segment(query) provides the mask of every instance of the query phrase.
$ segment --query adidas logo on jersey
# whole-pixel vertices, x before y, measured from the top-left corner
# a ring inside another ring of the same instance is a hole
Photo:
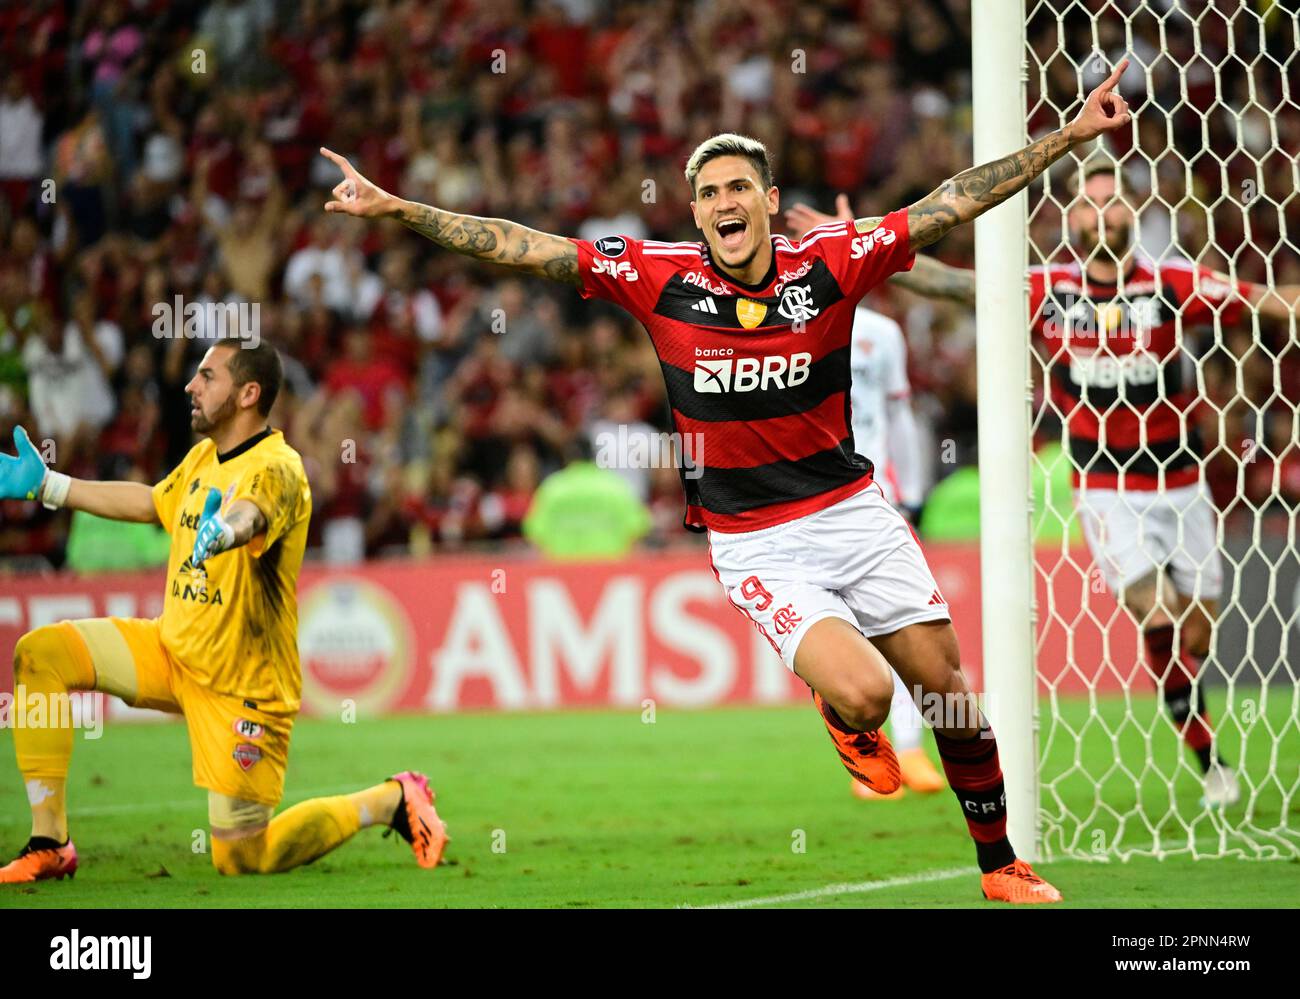
[[[707,297],[691,305],[691,310],[717,315],[718,311],[713,297]]]
[[[701,393],[747,392],[757,389],[765,390],[771,387],[782,389],[796,386],[807,380],[810,374],[811,353],[799,352],[787,357],[780,355],[770,355],[763,357],[741,357],[733,359],[696,359],[694,373],[694,389]]]

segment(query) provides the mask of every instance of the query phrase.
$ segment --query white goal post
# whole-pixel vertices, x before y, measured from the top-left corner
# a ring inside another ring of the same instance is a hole
[[[997,738],[1008,807],[1008,835],[1018,855],[1032,862],[1038,858],[1038,794],[1034,663],[1032,550],[1030,520],[1030,368],[1026,350],[1028,317],[1025,290],[1027,259],[1026,193],[1022,193],[976,220],[978,459],[981,469],[980,542],[982,637],[986,712]],[[1024,19],[1014,0],[974,0],[972,7],[972,75],[974,108],[974,163],[986,163],[1019,150],[1027,144],[1024,89]]]

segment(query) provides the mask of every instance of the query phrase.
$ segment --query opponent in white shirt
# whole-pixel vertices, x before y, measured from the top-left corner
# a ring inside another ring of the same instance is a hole
[[[918,430],[911,406],[905,337],[898,323],[861,305],[855,311],[850,352],[852,425],[856,452],[875,463],[875,479],[886,498],[913,522],[923,500],[923,483]],[[890,713],[891,732],[900,764],[904,786],[923,793],[938,791],[946,785],[921,746],[923,722],[913,700],[898,674],[894,674],[895,693]],[[904,788],[884,797],[856,781],[851,781],[855,795],[865,799],[902,796]]]

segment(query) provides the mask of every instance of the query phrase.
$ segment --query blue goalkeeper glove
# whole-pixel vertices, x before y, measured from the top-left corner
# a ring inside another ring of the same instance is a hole
[[[198,526],[190,565],[196,570],[200,568],[205,560],[230,548],[234,543],[235,537],[233,528],[220,516],[222,497],[221,491],[212,486],[209,490]]]
[[[17,456],[0,454],[0,499],[34,500],[41,498],[41,492],[47,469],[40,455],[22,426],[16,426],[14,432],[14,439]]]

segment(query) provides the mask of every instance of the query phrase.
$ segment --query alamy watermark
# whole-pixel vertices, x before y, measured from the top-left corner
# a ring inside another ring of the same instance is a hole
[[[599,467],[608,469],[629,468],[636,469],[670,467],[682,469],[686,479],[698,479],[703,475],[704,457],[703,433],[648,433],[639,431],[631,432],[626,424],[620,424],[616,432],[605,431],[594,436],[595,462]]]
[[[209,340],[235,340],[251,349],[257,347],[260,342],[260,302],[185,302],[183,296],[177,294],[171,302],[156,302],[150,311],[155,320],[151,328],[153,336],[160,339],[182,338]]]
[[[15,685],[14,693],[0,692],[0,729],[82,729],[87,740],[98,740],[103,734],[103,699],[88,691],[54,692],[29,691],[22,683]]]
[[[1048,299],[1043,306],[1042,334],[1045,339],[1076,339],[1083,337],[1109,341],[1131,341],[1140,349],[1149,349],[1151,342],[1151,331],[1163,321],[1160,298],[1152,297],[1137,297],[1130,301],[1110,301],[1094,303],[1091,299],[1066,295],[1058,299]]]

